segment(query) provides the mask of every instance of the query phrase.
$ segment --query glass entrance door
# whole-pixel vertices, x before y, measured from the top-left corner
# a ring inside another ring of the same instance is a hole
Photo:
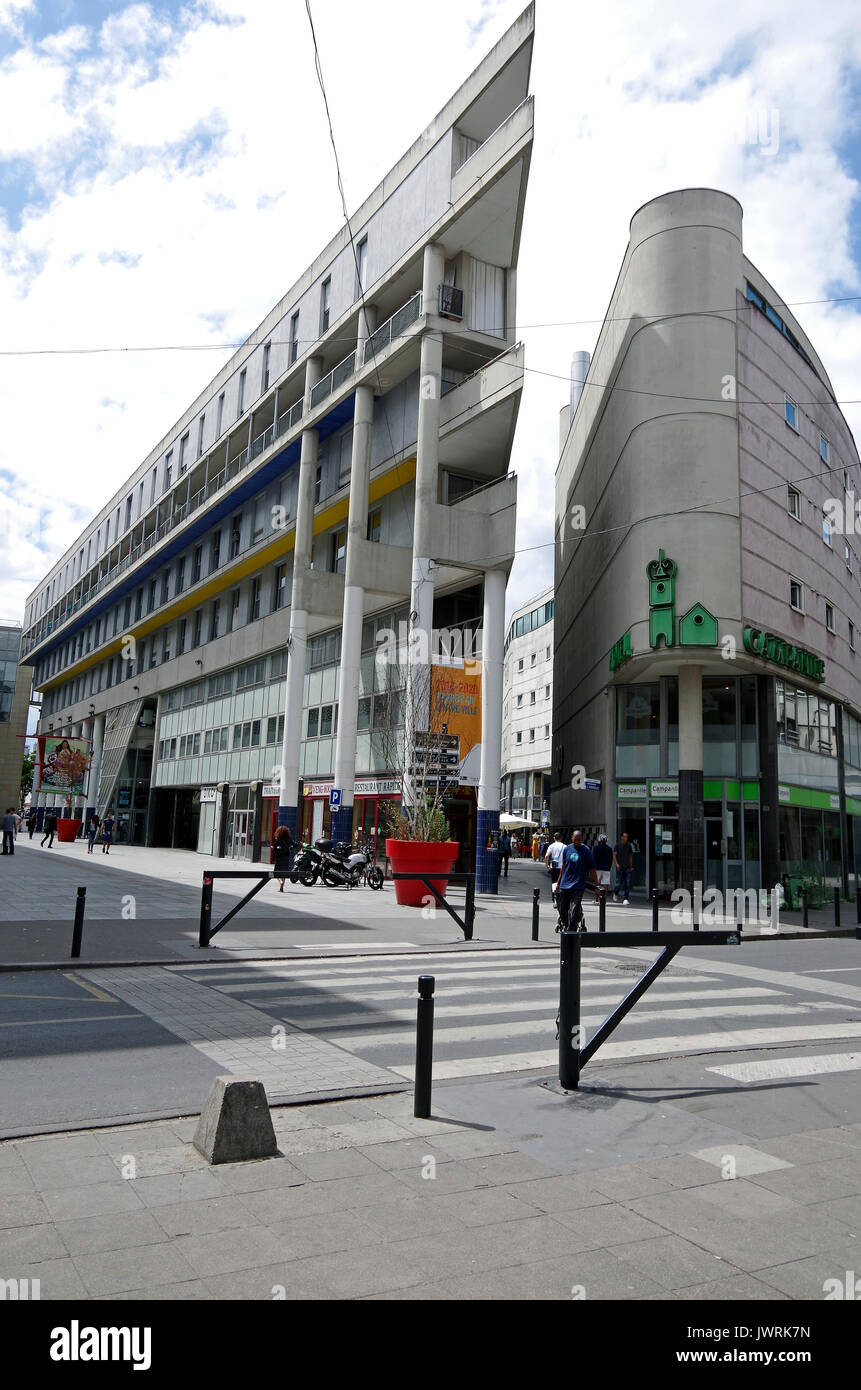
[[[725,889],[724,876],[725,872],[724,867],[723,827],[719,817],[706,817],[704,823],[706,879],[705,887],[718,889],[723,893]]]
[[[677,886],[678,832],[678,817],[658,816],[650,816],[649,854],[650,858],[650,883],[652,888],[657,890],[660,897],[669,898],[673,890]]]
[[[254,812],[245,810],[231,812],[228,830],[227,856],[233,859],[240,860],[250,859],[253,851],[253,826]]]

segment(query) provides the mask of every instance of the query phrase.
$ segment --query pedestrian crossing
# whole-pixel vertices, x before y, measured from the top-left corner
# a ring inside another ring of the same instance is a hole
[[[556,1019],[559,997],[559,959],[556,951],[543,946],[532,950],[413,954],[281,962],[256,962],[174,967],[187,977],[298,1028],[323,1037],[356,1057],[410,1080],[413,1076],[418,975],[435,976],[434,1077],[439,1080],[542,1069],[553,1071],[557,1064]],[[714,971],[701,959],[671,966],[638,1002],[596,1056],[599,1061],[798,1045],[823,1040],[861,1038],[861,1021],[847,999],[823,995],[821,982],[808,994],[794,983],[784,988],[775,979],[743,981],[743,970],[730,977],[714,961]],[[630,990],[644,964],[638,960],[633,973],[630,956],[604,947],[597,958],[584,957],[581,975],[581,1022],[587,1040]]]

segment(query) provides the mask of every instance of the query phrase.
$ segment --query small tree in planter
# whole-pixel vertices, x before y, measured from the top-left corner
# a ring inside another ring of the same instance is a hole
[[[381,718],[375,717],[373,744],[383,764],[401,781],[401,802],[386,805],[384,812],[386,854],[396,873],[438,872],[444,876],[433,880],[439,893],[444,892],[459,851],[459,843],[453,839],[444,810],[444,797],[454,783],[439,773],[449,741],[438,712],[433,711],[431,697],[432,665],[419,666],[406,692],[403,688],[400,664],[389,663]],[[430,890],[420,881],[395,881],[397,900],[402,905],[423,906]],[[416,750],[415,762],[408,766],[408,730],[420,732],[410,740]]]

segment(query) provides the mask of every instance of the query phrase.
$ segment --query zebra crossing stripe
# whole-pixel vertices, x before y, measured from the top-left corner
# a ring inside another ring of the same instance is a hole
[[[680,1037],[676,1035],[605,1043],[595,1056],[599,1062],[632,1060],[649,1056],[659,1057],[674,1054],[691,1054],[725,1051],[741,1051],[767,1046],[790,1046],[822,1039],[861,1038],[861,1024],[834,1024],[830,1025],[813,1025],[797,1028],[768,1028],[744,1030],[734,1033],[705,1033]],[[434,1062],[434,1081],[530,1070],[556,1069],[559,1055],[558,1046],[549,1050],[481,1057],[471,1057]],[[409,1080],[414,1078],[414,1066],[389,1066],[388,1070]]]
[[[559,986],[535,984],[522,987],[511,985],[494,990],[495,997],[504,991],[517,995],[518,999],[528,992],[529,997],[518,1005],[505,1000],[451,1008],[451,1000],[476,999],[477,991],[473,988],[446,988],[444,995],[437,996],[437,1019],[439,1023],[455,1015],[505,1014],[546,1008],[559,1001]],[[324,1028],[332,1023],[344,1023],[347,1016],[334,1013],[321,1016],[310,1012],[322,1008],[319,990],[262,1000],[252,993],[246,994],[246,1001],[269,1010],[286,1010],[302,1025]],[[343,996],[341,1001],[346,1009],[359,1002],[363,1005],[403,1003],[409,996],[403,987]],[[685,990],[674,993],[654,987],[649,993],[649,1000],[667,1002],[701,1000],[715,997],[715,991]],[[720,1000],[777,996],[779,991],[751,988],[720,991]],[[612,1006],[621,1001],[624,992],[596,996],[585,989],[582,997],[590,1004]],[[397,1009],[383,1008],[376,1011],[388,1019],[395,1016]],[[369,1022],[369,1010],[355,1016],[356,1023]],[[414,1001],[407,1014],[415,1018]]]
[[[711,1018],[785,1016],[792,1014],[804,1015],[823,1010],[821,1005],[786,1005],[782,1003],[765,1005],[715,1006],[679,1009],[642,1010],[631,1014],[626,1021],[627,1027],[668,1021],[688,1021]],[[478,1043],[492,1039],[534,1035],[541,1030],[541,1020],[533,1018],[524,1022],[504,1022],[472,1026],[438,1026],[435,1033],[435,1044]],[[361,1032],[336,1037],[338,1044],[350,1051],[365,1051],[407,1046],[415,1037],[415,1025],[376,1033]],[[604,1020],[604,1014],[581,1018],[582,1024],[588,1028],[597,1028]],[[731,1033],[717,1033],[710,1036],[720,1039],[737,1036]],[[850,1025],[856,1029],[847,1036],[861,1036],[861,1026]],[[795,1040],[800,1030],[786,1029]],[[826,1026],[824,1036],[836,1036]],[[843,1005],[835,1004],[824,1008],[842,1009]],[[683,1037],[679,1041],[684,1044],[688,1040]],[[377,1026],[379,1020],[369,1020]]]
[[[783,1059],[768,1059],[707,1068],[711,1071],[745,1083],[767,1080],[792,1078],[857,1070],[861,1069],[861,1052],[824,1055],[811,1057],[798,1055]]]

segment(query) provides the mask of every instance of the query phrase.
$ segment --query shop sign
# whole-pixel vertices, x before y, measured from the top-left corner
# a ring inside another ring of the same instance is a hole
[[[305,782],[304,787],[304,798],[323,797],[328,798],[329,793],[334,783],[330,781],[328,782]]]
[[[654,798],[671,799],[678,799],[679,793],[679,785],[677,780],[672,781],[652,781],[650,784],[650,796]]]
[[[634,799],[640,799],[645,800],[648,793],[648,785],[645,782],[641,783],[621,784],[617,786],[617,799],[623,800]]]
[[[280,795],[280,784],[263,784],[262,795],[264,799],[269,798],[278,798]]]
[[[402,788],[400,779],[375,779],[355,780],[355,796],[377,796],[400,795]]]
[[[217,800],[217,786],[203,786],[200,790],[200,800],[201,804],[206,803],[215,803]]]
[[[791,670],[798,674],[822,682],[825,678],[825,661],[806,650],[769,633],[765,633],[751,626],[745,626],[743,633],[743,646],[748,652]]]

